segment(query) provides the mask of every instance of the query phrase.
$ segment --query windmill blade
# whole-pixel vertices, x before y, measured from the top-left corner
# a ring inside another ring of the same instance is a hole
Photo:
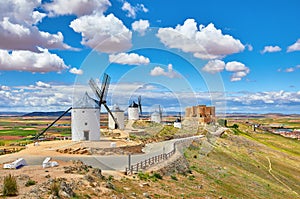
[[[141,116],[142,114],[142,107],[141,100],[141,96],[139,96],[138,99],[138,104],[140,112]]]
[[[159,114],[162,121],[162,109],[160,105],[159,106]]]
[[[104,106],[114,121],[117,129],[118,127],[119,129],[119,125],[117,120],[114,116],[109,108],[106,103],[103,103]]]
[[[105,73],[104,74],[102,82],[101,90],[101,94],[99,99],[101,103],[105,103],[108,91],[108,89],[110,82],[110,78],[111,80],[110,76]]]
[[[101,101],[100,99],[101,95],[101,91],[94,80],[92,78],[89,80],[89,84],[91,88],[92,89],[96,96],[99,100],[98,104],[99,104],[100,107]]]
[[[35,141],[37,139],[42,135],[51,127],[59,120],[67,113],[73,108],[71,107],[68,109],[61,115],[55,120],[46,128],[40,133],[35,136],[34,139]]]

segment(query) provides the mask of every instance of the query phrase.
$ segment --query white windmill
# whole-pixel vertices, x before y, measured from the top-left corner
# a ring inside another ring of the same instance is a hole
[[[151,115],[151,121],[157,123],[161,123],[162,121],[162,109],[159,104],[158,109],[158,111],[155,110]]]
[[[72,128],[72,141],[90,140],[95,141],[100,139],[100,113],[101,105],[103,105],[111,116],[115,123],[115,127],[118,128],[118,122],[110,110],[106,103],[106,98],[110,81],[110,77],[106,74],[104,74],[101,88],[100,90],[96,83],[93,79],[90,79],[89,84],[91,88],[94,92],[97,99],[94,99],[89,96],[87,92],[85,93],[83,97],[61,115],[54,121],[45,129],[40,133],[36,135],[34,139],[38,139],[42,135],[52,126],[68,112],[72,110],[71,116],[72,118],[71,124]]]
[[[138,104],[134,103],[136,102],[134,101],[129,105],[128,110],[128,120],[139,120],[139,116],[142,115],[142,111],[141,96],[139,96],[138,99]],[[139,113],[140,111],[140,115]]]

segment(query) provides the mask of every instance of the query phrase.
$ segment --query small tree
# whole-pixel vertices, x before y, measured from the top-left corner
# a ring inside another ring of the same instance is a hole
[[[238,129],[240,127],[236,124],[233,124],[232,128]]]
[[[16,177],[11,175],[10,173],[8,176],[5,176],[3,186],[3,195],[6,196],[17,196],[18,194],[18,188],[17,184]]]

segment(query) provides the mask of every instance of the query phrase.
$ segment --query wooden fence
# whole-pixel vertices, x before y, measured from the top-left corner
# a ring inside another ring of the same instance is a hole
[[[137,163],[133,165],[130,165],[130,167],[126,167],[125,169],[125,173],[126,175],[130,175],[138,172],[138,171],[146,169],[154,165],[164,161],[170,158],[176,151],[176,145],[181,143],[191,141],[200,137],[194,137],[190,138],[184,139],[174,142],[172,151],[171,151],[168,153],[163,153],[161,154],[150,158]]]

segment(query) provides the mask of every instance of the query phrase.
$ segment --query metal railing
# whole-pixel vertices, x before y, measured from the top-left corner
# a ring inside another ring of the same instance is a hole
[[[179,144],[196,139],[201,138],[199,137],[190,137],[192,138],[188,138],[180,140],[179,140],[173,143],[173,148],[170,152],[166,153],[163,153],[159,155],[151,157],[145,160],[144,160],[125,168],[125,173],[126,175],[130,175],[139,172],[140,170],[144,170],[154,165],[164,161],[168,159],[173,155],[175,154],[176,150],[176,145]],[[130,157],[129,158],[130,160]]]

